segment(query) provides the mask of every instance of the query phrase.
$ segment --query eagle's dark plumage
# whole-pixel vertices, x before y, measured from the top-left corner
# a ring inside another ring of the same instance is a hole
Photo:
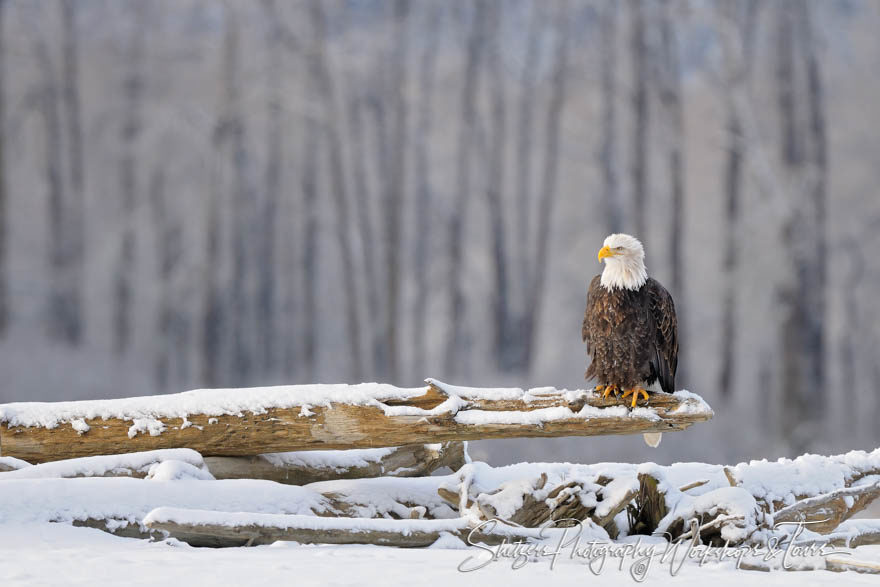
[[[644,262],[644,250],[639,240],[627,234],[613,234],[606,238],[597,258],[606,263],[603,273],[594,277],[590,284],[582,330],[582,334],[591,362],[585,377],[598,379],[597,391],[603,392],[604,397],[622,391],[624,399],[631,395],[633,408],[640,397],[649,398],[646,388],[659,381],[661,390],[668,393],[674,393],[678,354],[677,323],[674,304],[671,295],[658,281],[648,277]]]
[[[678,354],[677,325],[674,304],[670,294],[661,284],[649,277],[640,288],[635,290],[620,288],[608,289],[601,285],[600,274],[591,280],[583,324],[582,333],[591,362],[586,374],[588,378],[596,378],[601,386],[615,385],[622,389],[630,389],[644,383],[650,385],[659,380],[662,391],[673,393]]]

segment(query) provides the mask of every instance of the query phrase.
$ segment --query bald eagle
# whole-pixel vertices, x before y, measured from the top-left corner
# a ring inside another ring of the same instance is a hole
[[[606,262],[603,272],[592,279],[588,293],[582,333],[591,361],[585,378],[598,380],[596,391],[601,392],[603,397],[623,391],[623,399],[632,396],[632,407],[636,406],[641,395],[647,401],[649,388],[658,381],[663,392],[673,393],[678,354],[677,321],[672,297],[660,283],[648,276],[644,263],[644,248],[639,240],[627,234],[612,234],[606,238],[598,254],[598,260]]]

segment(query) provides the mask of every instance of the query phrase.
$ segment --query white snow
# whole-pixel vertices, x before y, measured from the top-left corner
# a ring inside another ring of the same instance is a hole
[[[738,539],[756,522],[758,496],[783,495],[787,476],[794,481],[798,492],[837,489],[851,476],[878,466],[880,450],[825,457],[810,455],[789,461],[743,463],[729,468],[741,485],[731,488],[721,466],[682,462],[671,466],[600,463],[588,465],[565,463],[521,463],[500,468],[474,461],[452,475],[418,478],[388,478],[327,481],[300,487],[250,480],[210,481],[192,450],[188,459],[166,458],[181,451],[151,451],[167,456],[161,464],[154,464],[149,479],[96,477],[68,479],[42,478],[51,467],[46,465],[26,466],[17,472],[0,474],[0,584],[55,584],[61,576],[66,583],[117,584],[121,576],[131,585],[265,583],[327,584],[463,583],[476,582],[483,586],[588,581],[594,585],[628,584],[636,558],[609,558],[602,571],[594,575],[583,558],[556,543],[564,536],[559,528],[537,544],[553,546],[562,554],[554,561],[537,554],[516,555],[511,544],[483,569],[462,575],[456,568],[470,557],[471,563],[487,560],[488,547],[471,547],[452,534],[474,522],[471,516],[460,517],[436,492],[440,486],[486,500],[501,513],[510,514],[528,491],[539,498],[561,483],[577,482],[576,495],[586,504],[596,503],[597,511],[638,486],[637,473],[648,472],[660,479],[661,489],[673,495],[676,513],[709,513],[720,504],[744,520],[724,526],[722,536]],[[103,520],[111,528],[141,523],[145,518],[232,524],[247,524],[354,531],[364,529],[444,530],[432,548],[415,550],[368,546],[314,546],[283,543],[263,547],[223,549],[195,549],[173,539],[157,542],[120,538],[89,528],[73,528],[66,524],[76,520]],[[647,576],[653,585],[703,585],[710,580],[717,587],[736,587],[752,579],[770,580],[775,584],[803,587],[826,584],[830,577],[824,573],[776,573],[758,576],[735,570],[735,561],[711,561],[700,567],[698,559],[688,561],[672,576],[670,565],[654,560]],[[578,543],[582,549],[592,544],[610,551],[664,544],[649,537],[624,537],[610,544],[603,530],[586,523]],[[147,453],[114,457],[99,457],[47,464],[62,469],[97,473],[124,459],[146,461]],[[331,493],[351,505],[350,518],[321,517],[329,502],[320,493]],[[850,520],[832,535],[842,537],[880,528],[878,520]],[[855,559],[880,561],[880,546],[855,548]],[[876,577],[848,573],[839,577],[851,584],[876,584]],[[683,493],[677,488],[702,478],[708,482]],[[31,470],[38,471],[39,479],[12,478]],[[548,479],[540,490],[535,485],[543,473]],[[876,483],[876,477],[865,477],[860,483]],[[612,479],[604,485],[598,483],[600,476]]]
[[[88,457],[45,463],[27,467],[14,471],[0,473],[0,480],[75,477],[96,477],[134,473],[147,474],[152,466],[165,461],[173,460],[200,469],[206,469],[201,455],[194,450],[182,448],[183,449],[167,449],[115,455]]]
[[[151,466],[146,477],[147,480],[156,481],[174,481],[186,479],[212,481],[216,479],[205,469],[199,468],[191,464],[180,461],[172,460],[167,460]]]
[[[405,549],[365,545],[303,545],[287,542],[248,548],[193,548],[174,540],[155,542],[114,537],[98,530],[64,525],[0,524],[0,585],[52,585],[63,584],[96,586],[125,584],[130,586],[183,585],[190,587],[225,585],[285,585],[295,582],[297,586],[352,585],[479,585],[483,587],[524,587],[584,584],[599,587],[637,585],[630,574],[635,558],[608,559],[602,569],[592,572],[584,559],[570,556],[571,546],[563,548],[551,569],[549,557],[527,557],[521,568],[514,569],[512,556],[501,557],[475,572],[463,573],[457,569],[470,556],[478,562],[487,560],[489,552],[467,545],[448,533],[428,549]],[[826,572],[789,572],[759,573],[735,570],[735,561],[699,565],[699,561],[688,561],[673,577],[669,564],[654,560],[647,573],[647,584],[657,587],[741,587],[756,581],[780,587],[823,587],[838,580],[854,586],[876,586],[877,576],[850,573],[832,575]],[[861,547],[855,551],[859,559],[880,560],[880,547]]]
[[[18,470],[23,468],[32,466],[31,464],[24,460],[13,457],[5,456],[0,456],[0,471]]]
[[[288,408],[304,406],[327,406],[333,403],[381,406],[380,401],[412,398],[426,393],[427,387],[403,388],[377,383],[363,383],[358,385],[330,384],[298,385],[228,389],[203,389],[174,394],[117,399],[57,402],[20,402],[0,405],[0,420],[11,426],[39,426],[52,429],[62,423],[76,420],[117,419],[139,422],[137,432],[152,431],[150,421],[172,418],[184,418],[195,413],[211,416],[238,415],[248,412],[260,414],[271,408]]]
[[[81,435],[89,431],[91,427],[84,421],[86,420],[79,418],[81,419],[75,419],[71,422],[72,428],[76,431]]]
[[[158,436],[166,429],[165,425],[160,421],[153,418],[135,418],[131,426],[128,431],[128,437],[133,438],[140,433],[149,433],[150,436]]]
[[[137,523],[152,510],[160,506],[239,512],[309,514],[326,510],[326,499],[309,489],[258,480],[227,480],[207,481],[186,479],[173,481],[94,477],[66,479],[21,479],[0,481],[0,526],[11,523],[69,522],[91,518],[125,520],[131,523]]]

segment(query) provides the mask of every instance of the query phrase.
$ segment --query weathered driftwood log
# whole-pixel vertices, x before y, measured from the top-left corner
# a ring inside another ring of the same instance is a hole
[[[0,455],[18,457],[35,463],[86,456],[182,447],[191,448],[207,456],[239,456],[303,450],[369,448],[493,438],[579,436],[675,431],[712,418],[712,409],[697,396],[685,392],[653,394],[644,406],[631,410],[614,398],[603,399],[591,391],[462,388],[430,380],[427,388],[403,389],[381,384],[284,386],[273,388],[222,390],[201,390],[165,396],[77,402],[0,404]]]
[[[216,479],[265,479],[287,484],[299,485],[328,480],[366,478],[384,476],[410,477],[430,475],[433,471],[446,467],[456,470],[466,462],[464,443],[459,441],[425,445],[421,444],[383,449],[355,449],[347,451],[310,451],[298,453],[276,453],[259,455],[251,457],[205,457],[205,464]]]
[[[652,534],[660,522],[666,515],[668,511],[665,492],[660,490],[660,483],[658,479],[651,475],[643,473],[638,475],[639,483],[639,489],[634,503],[630,504],[629,509],[630,525],[632,534]]]
[[[872,501],[880,496],[880,481],[841,489],[828,493],[804,499],[775,513],[773,519],[775,524],[786,523],[805,522],[807,528],[815,533],[826,534],[835,530],[841,523],[868,506]]]
[[[617,538],[619,530],[613,520],[627,505],[637,493],[637,489],[630,483],[601,476],[593,481],[583,480],[563,482],[547,487],[548,475],[544,473],[535,479],[518,481],[511,485],[503,484],[495,490],[472,495],[471,487],[466,483],[460,484],[458,492],[440,485],[437,492],[454,510],[461,510],[463,490],[468,493],[465,508],[470,509],[476,506],[475,512],[481,520],[501,520],[506,523],[527,528],[556,527],[567,527],[588,520],[605,529],[611,538]],[[518,503],[513,512],[506,506],[510,503]]]
[[[466,541],[496,544],[505,539],[509,541],[536,539],[541,535],[537,530],[508,526],[499,522],[477,529],[473,528],[468,521],[462,518],[430,520],[396,520],[364,518],[333,518],[293,515],[226,513],[162,507],[150,512],[144,520],[144,525],[152,531],[162,531],[175,538],[194,546],[220,547],[249,546],[267,544],[277,541],[291,541],[310,544],[371,544],[401,547],[423,547],[431,545],[447,533]]]

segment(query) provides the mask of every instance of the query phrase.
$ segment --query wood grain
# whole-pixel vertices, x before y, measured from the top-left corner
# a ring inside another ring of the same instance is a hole
[[[484,439],[536,437],[589,436],[683,430],[694,423],[712,418],[711,410],[678,410],[684,407],[700,407],[699,401],[661,393],[652,395],[646,404],[657,413],[657,419],[614,415],[597,415],[588,419],[575,416],[584,406],[602,408],[624,404],[612,398],[604,399],[590,392],[580,394],[575,400],[561,392],[542,394],[531,402],[524,399],[497,400],[474,393],[473,398],[463,393],[461,405],[454,410],[431,412],[449,396],[439,388],[431,384],[424,395],[377,405],[334,404],[311,407],[312,416],[302,416],[300,408],[270,408],[261,413],[213,416],[192,413],[186,417],[190,424],[184,427],[182,418],[161,419],[166,429],[159,435],[141,433],[129,438],[130,420],[112,419],[85,419],[90,429],[81,435],[67,422],[53,428],[13,426],[0,420],[0,455],[17,457],[34,463],[88,456],[114,454],[169,448],[191,448],[206,456],[249,456],[273,452],[384,447]],[[538,423],[497,423],[461,424],[456,417],[476,409],[488,412],[529,412],[537,409],[567,407],[573,417]],[[387,415],[382,406],[409,407],[412,415]]]

